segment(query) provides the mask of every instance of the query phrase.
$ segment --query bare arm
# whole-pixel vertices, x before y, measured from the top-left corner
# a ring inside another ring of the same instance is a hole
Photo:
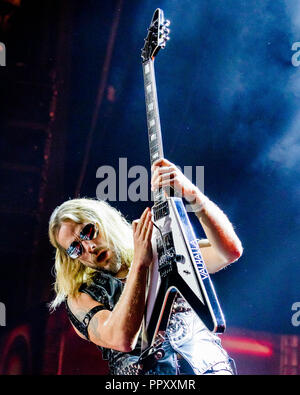
[[[205,262],[210,262],[207,264],[210,272],[215,272],[235,261],[242,255],[243,250],[242,245],[234,230],[232,225],[223,211],[214,203],[206,197],[203,194],[200,190],[196,189],[195,193],[196,197],[194,201],[195,213],[199,220],[209,241],[210,241],[212,248],[203,248],[202,252]],[[198,211],[196,210],[200,207],[202,208]]]
[[[207,268],[211,273],[217,271],[238,259],[241,255],[243,250],[241,243],[234,230],[232,225],[227,217],[220,208],[210,200],[189,180],[184,175],[174,164],[165,159],[160,159],[153,163],[152,189],[171,185],[177,192],[191,203],[198,218],[209,241],[210,246],[201,249]]]
[[[151,211],[147,208],[142,215],[139,221],[133,221],[134,245],[134,259],[127,278],[126,284],[120,298],[113,311],[104,310],[97,312],[91,320],[88,328],[90,339],[94,343],[104,347],[126,352],[133,350],[136,344],[144,312],[146,287],[147,272],[148,268],[152,261],[152,249],[151,242],[152,230]],[[80,319],[93,307],[99,304],[86,294],[80,294],[79,298],[72,298],[70,307],[75,315]]]

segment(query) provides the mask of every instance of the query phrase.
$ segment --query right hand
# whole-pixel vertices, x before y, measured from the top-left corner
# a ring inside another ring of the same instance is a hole
[[[133,229],[134,247],[134,263],[141,267],[149,267],[153,260],[153,256],[151,240],[152,236],[153,226],[151,210],[147,207],[144,211],[139,220],[134,220],[132,224]]]
[[[181,172],[177,166],[165,158],[161,158],[156,160],[153,164],[151,168],[152,172],[151,185],[152,192],[159,188],[168,187],[172,187],[176,192],[177,196],[184,197],[187,201],[191,203],[195,201],[197,197],[201,193],[191,181]]]

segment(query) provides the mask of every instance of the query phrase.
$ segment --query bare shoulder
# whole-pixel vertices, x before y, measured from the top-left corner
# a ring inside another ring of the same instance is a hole
[[[100,306],[101,304],[93,299],[92,297],[87,294],[81,292],[76,296],[68,297],[68,305],[73,314],[80,320],[82,320],[89,311],[96,306]]]
[[[97,306],[104,306],[85,293],[80,293],[76,296],[68,297],[67,301],[69,308],[74,315],[78,320],[82,322],[88,312],[92,309]],[[89,324],[88,329],[89,336],[91,341],[97,344],[98,330],[98,316],[104,313],[104,318],[106,310],[100,310],[99,312],[95,313],[91,319]],[[75,331],[81,338],[86,339],[86,337],[71,323]]]

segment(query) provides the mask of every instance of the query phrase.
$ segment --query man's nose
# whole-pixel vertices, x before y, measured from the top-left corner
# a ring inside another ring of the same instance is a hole
[[[96,245],[94,241],[92,240],[83,240],[82,243],[84,247],[85,251],[87,251],[89,253],[93,253],[96,248]]]

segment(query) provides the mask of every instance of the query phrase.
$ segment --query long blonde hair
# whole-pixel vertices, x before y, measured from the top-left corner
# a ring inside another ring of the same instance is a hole
[[[81,198],[77,199],[71,199],[65,202],[56,208],[52,214],[49,221],[49,238],[51,243],[56,249],[54,270],[56,278],[54,285],[54,289],[56,293],[56,298],[49,304],[50,310],[55,310],[64,300],[68,296],[75,296],[78,292],[80,286],[85,282],[90,283],[93,276],[97,270],[85,266],[77,259],[72,259],[67,255],[65,251],[58,243],[56,238],[59,230],[62,223],[70,220],[79,224],[90,222],[96,223],[99,227],[101,234],[103,234],[109,245],[119,255],[122,263],[129,267],[133,258],[133,238],[131,225],[118,210],[114,208],[104,201],[86,198]]]

